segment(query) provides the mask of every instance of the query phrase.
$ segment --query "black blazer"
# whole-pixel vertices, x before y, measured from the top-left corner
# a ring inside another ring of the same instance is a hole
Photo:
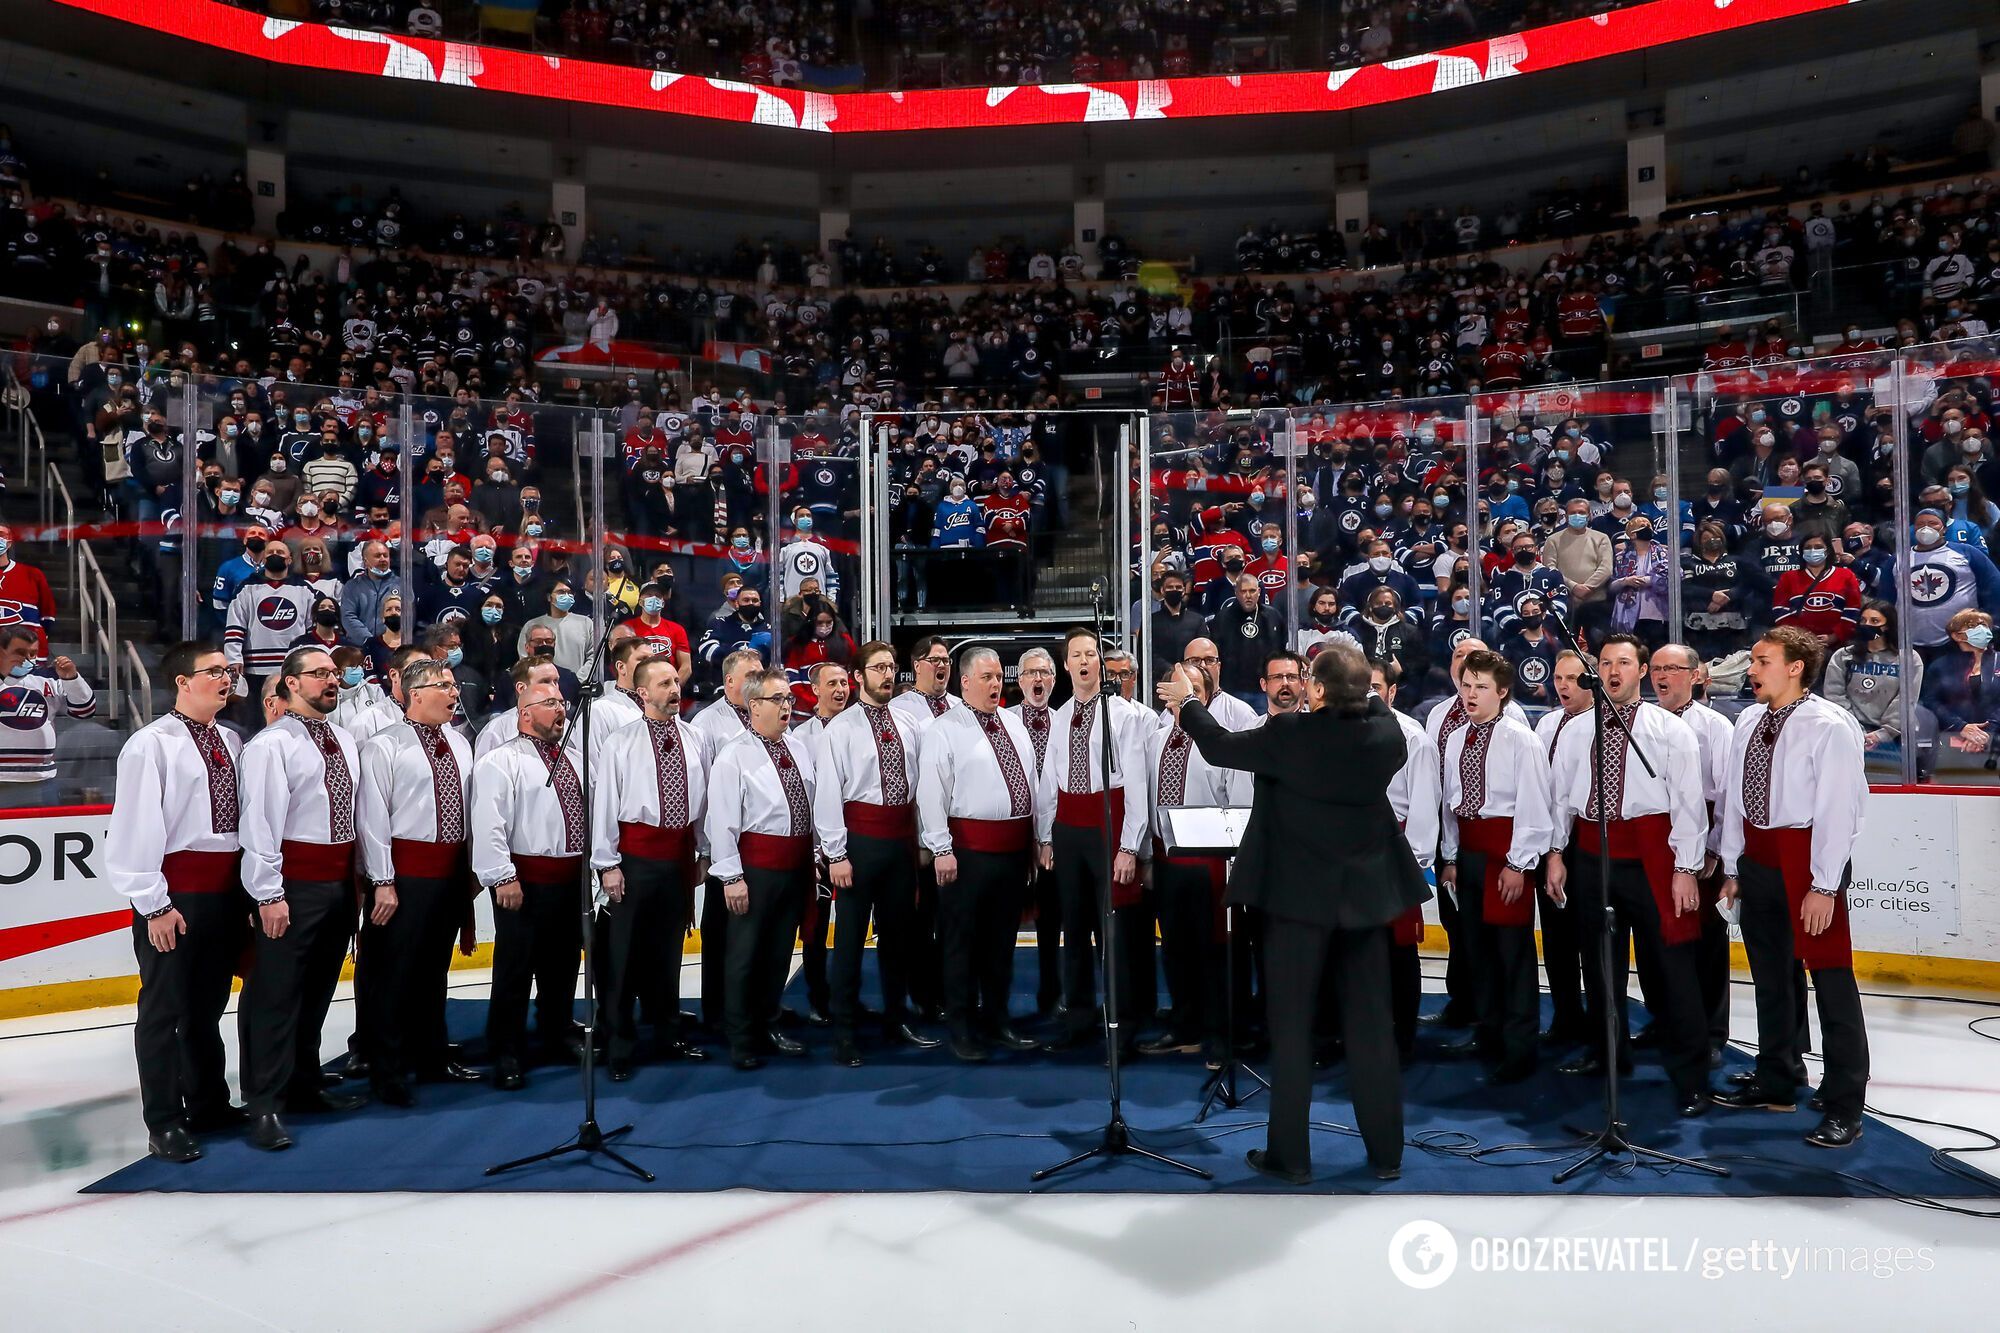
[[[1377,699],[1363,716],[1339,716],[1327,710],[1271,717],[1261,728],[1228,732],[1192,699],[1182,710],[1181,725],[1209,765],[1247,771],[1254,775],[1252,812],[1231,873],[1227,901],[1260,909],[1276,917],[1347,930],[1385,925],[1432,896],[1387,799],[1387,787],[1408,759],[1402,728]]]

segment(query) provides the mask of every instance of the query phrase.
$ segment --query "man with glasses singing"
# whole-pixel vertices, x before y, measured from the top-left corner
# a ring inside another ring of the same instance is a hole
[[[1217,692],[1209,704],[1209,711],[1214,720],[1229,731],[1241,731],[1260,724],[1264,716],[1240,699],[1226,692]],[[1181,660],[1192,678],[1194,673],[1205,672],[1212,680],[1220,678],[1221,659],[1216,642],[1202,636],[1189,642]]]
[[[243,851],[242,880],[257,910],[256,960],[243,992],[244,1082],[252,1145],[270,1152],[290,1147],[293,1140],[278,1115],[280,1105],[293,1112],[348,1110],[363,1099],[322,1089],[320,1082],[320,1034],[356,922],[352,880],[356,835],[357,752],[352,737],[325,719],[338,702],[339,674],[325,650],[302,646],[285,655],[276,690],[285,711],[242,747],[239,829]]]
[[[712,875],[720,884],[726,911],[733,916],[726,947],[724,1027],[734,1066],[741,1071],[760,1068],[765,1054],[805,1055],[804,1046],[774,1030],[792,949],[813,875],[813,757],[808,746],[788,731],[793,696],[784,669],[753,672],[743,684],[750,728],[718,749],[711,768],[705,829],[710,850]]]
[[[369,961],[365,977],[357,976],[357,1001],[367,1018],[369,1068],[375,1096],[392,1107],[413,1105],[412,1077],[468,1079],[477,1075],[450,1060],[446,1050],[445,1003],[450,958],[470,891],[466,844],[473,748],[450,723],[460,692],[450,668],[425,656],[407,664],[400,675],[406,706],[403,720],[377,732],[360,747],[359,828],[368,907],[361,926],[361,952]]]
[[[572,1018],[581,946],[580,879],[586,847],[586,796],[579,778],[581,740],[565,734],[566,706],[557,684],[537,682],[522,686],[516,707],[516,734],[475,762],[469,835],[471,868],[479,886],[493,892],[495,929],[492,984],[487,1030],[495,1086],[504,1091],[521,1090],[528,1056],[526,1036],[530,989],[534,991],[537,1029],[543,1054],[552,1063],[574,1063],[580,1056]]]
[[[161,669],[177,692],[173,711],[135,732],[119,754],[116,791],[105,851],[106,877],[132,901],[134,946],[140,978],[135,1039],[142,1105],[150,1154],[178,1164],[194,1161],[203,1154],[194,1134],[233,1127],[244,1118],[230,1103],[220,1025],[246,935],[244,903],[239,880],[239,740],[215,722],[231,698],[235,682],[221,651],[209,643],[188,642],[167,651]]]
[[[895,698],[891,706],[923,728],[951,709],[964,706],[963,701],[948,692],[952,671],[952,661],[948,647],[942,637],[930,636],[918,641],[912,651],[911,664],[915,688]]]
[[[1031,861],[1027,901],[1034,909],[1038,967],[1037,1010],[1040,1015],[1052,1014],[1061,998],[1061,965],[1060,961],[1061,907],[1056,878]],[[1052,711],[1048,703],[1057,680],[1054,659],[1045,648],[1029,648],[1017,661],[1017,681],[1022,697],[1021,703],[1004,710],[1018,716],[1030,738],[1034,764],[1029,773],[1030,784],[1038,784],[1050,732]]]

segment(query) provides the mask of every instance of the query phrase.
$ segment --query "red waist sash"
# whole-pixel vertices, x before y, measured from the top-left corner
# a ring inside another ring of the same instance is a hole
[[[1067,827],[1095,829],[1101,827],[1104,813],[1104,797],[1102,792],[1078,793],[1058,791],[1055,822]],[[1125,791],[1121,788],[1113,788],[1110,792],[1111,821],[1115,832],[1123,823]]]
[[[1675,868],[1670,840],[1671,818],[1666,812],[1610,821],[1610,856],[1614,859],[1640,862],[1656,905],[1663,942],[1669,945],[1687,944],[1699,938],[1701,930],[1699,910],[1677,916],[1672,899],[1672,878]],[[1596,856],[1600,847],[1596,821],[1578,818],[1575,823],[1577,857]]]
[[[520,881],[524,884],[571,886],[577,881],[583,859],[581,855],[549,856],[536,856],[516,853],[511,858]]]
[[[810,836],[772,835],[743,831],[738,836],[739,856],[744,866],[774,872],[796,871],[811,860],[812,842]]]
[[[993,854],[1008,854],[1017,853],[1029,847],[1033,839],[1032,819],[1025,817],[995,820],[952,817],[948,822],[955,850],[967,850]]]
[[[693,830],[689,827],[668,829],[655,825],[620,820],[619,825],[618,847],[621,854],[664,861],[684,860],[693,847]]]
[[[281,874],[284,879],[305,882],[345,882],[351,878],[355,845],[352,841],[333,843],[317,843],[287,840],[281,844]]]
[[[1783,880],[1796,958],[1809,969],[1853,968],[1850,926],[1845,891],[1833,896],[1834,912],[1827,929],[1817,936],[1806,934],[1800,915],[1802,905],[1811,890],[1811,827],[1763,828],[1744,823],[1745,845],[1741,856],[1778,872]]]
[[[169,893],[208,894],[229,892],[240,886],[239,859],[241,853],[234,851],[201,851],[186,850],[165,854],[161,868]]]
[[[1457,821],[1461,851],[1470,850],[1482,856],[1483,878],[1480,888],[1482,918],[1487,924],[1505,927],[1527,927],[1532,925],[1533,907],[1532,891],[1527,888],[1513,904],[1503,902],[1499,889],[1500,872],[1505,868],[1513,834],[1512,816],[1495,817],[1460,817]],[[1459,892],[1467,892],[1469,887],[1461,882]]]
[[[463,841],[444,843],[432,841],[393,839],[391,843],[391,863],[396,876],[430,880],[452,879],[467,867],[467,846]]]
[[[884,840],[914,840],[917,832],[915,804],[911,802],[898,805],[887,805],[855,801],[843,803],[843,819],[849,833]]]

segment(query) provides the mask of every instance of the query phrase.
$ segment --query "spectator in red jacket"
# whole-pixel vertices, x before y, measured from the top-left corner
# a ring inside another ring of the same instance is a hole
[[[55,604],[48,579],[39,568],[21,562],[16,556],[16,544],[12,528],[0,525],[0,622],[19,622],[34,627],[39,637],[37,658],[45,658],[48,652],[49,632],[55,617]]]
[[[786,632],[782,660],[791,678],[796,712],[811,713],[817,704],[810,680],[810,670],[817,662],[830,661],[851,669],[856,663],[857,647],[832,602],[817,593],[806,593],[785,604],[783,621]]]
[[[1815,532],[1800,539],[1801,567],[1781,575],[1774,590],[1773,609],[1776,623],[1794,625],[1816,635],[1829,650],[1847,642],[1860,620],[1863,598],[1861,584],[1851,569],[1833,563],[1828,536]]]

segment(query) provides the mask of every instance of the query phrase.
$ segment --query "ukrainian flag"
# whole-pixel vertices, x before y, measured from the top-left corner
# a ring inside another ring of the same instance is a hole
[[[483,29],[503,30],[532,35],[534,30],[538,11],[538,0],[482,0],[480,7],[481,25]]]

